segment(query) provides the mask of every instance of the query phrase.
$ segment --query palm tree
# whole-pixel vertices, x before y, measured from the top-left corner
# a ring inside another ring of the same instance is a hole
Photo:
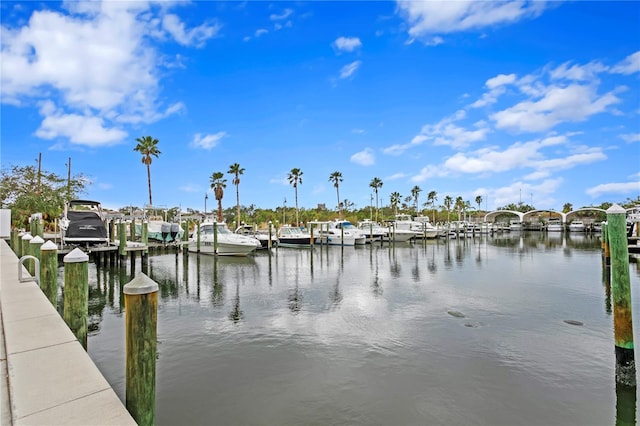
[[[390,201],[392,206],[394,210],[394,216],[397,216],[398,212],[397,213],[397,208],[398,204],[401,200],[401,194],[397,192],[394,192],[390,194]]]
[[[287,177],[290,184],[294,187],[295,193],[296,215],[296,226],[299,226],[299,218],[298,197],[298,190],[297,192],[298,184],[302,184],[302,179],[301,177],[303,173],[299,168],[292,168]]]
[[[223,179],[225,173],[219,172],[214,172],[210,178],[210,187],[214,190],[214,194],[215,198],[218,202],[218,208],[217,221],[222,223],[223,219],[222,201],[224,194],[224,188],[226,188],[226,179]]]
[[[239,163],[233,163],[230,167],[227,173],[234,175],[232,182],[236,187],[236,193],[237,211],[236,226],[239,227],[241,223],[240,220],[240,214],[239,191],[239,186],[240,180],[239,176],[244,173],[245,169],[240,167]]]
[[[136,139],[137,144],[133,151],[139,152],[142,156],[142,163],[146,165],[147,169],[148,181],[149,201],[149,205],[152,206],[152,192],[151,187],[150,166],[152,162],[152,157],[158,157],[161,152],[157,149],[158,140],[150,136],[140,137]]]
[[[478,195],[477,197],[476,195],[475,201],[478,206],[478,213],[480,212],[481,206],[483,200],[482,196]]]
[[[418,208],[419,204],[418,201],[419,193],[423,190],[418,186],[416,185],[411,189],[411,193],[414,199],[414,200],[416,215],[418,215]]]
[[[376,219],[375,217],[376,223],[378,220],[378,215],[379,211],[378,206],[378,202],[379,188],[383,187],[383,183],[379,178],[375,177],[374,177],[370,183],[369,186],[374,189],[376,196]]]
[[[451,196],[447,195],[444,199],[444,205],[447,211],[447,222],[450,222],[450,214],[451,208],[453,204],[453,200]]]
[[[435,191],[430,191],[427,196],[428,201],[430,204],[433,210],[433,217],[432,221],[435,222],[435,203],[437,200],[437,192]]]
[[[458,214],[458,221],[462,220],[461,219],[461,215],[460,213],[463,208],[464,202],[462,197],[461,196],[457,196],[455,200],[455,207]]]
[[[336,187],[338,205],[339,213],[339,218],[342,219],[342,203],[340,202],[339,189],[339,183],[343,181],[342,173],[338,171],[334,171],[330,176],[328,181],[333,182],[335,189]]]

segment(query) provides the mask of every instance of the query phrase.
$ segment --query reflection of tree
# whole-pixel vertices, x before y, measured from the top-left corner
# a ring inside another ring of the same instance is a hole
[[[431,250],[432,256],[427,261],[427,265],[428,271],[432,274],[436,273],[437,271],[437,265],[435,261],[435,246],[433,246],[432,251]],[[448,243],[447,246],[448,248]]]
[[[330,293],[330,298],[332,305],[333,308],[337,308],[343,300],[343,296],[340,289],[340,274],[338,274],[336,278],[336,283],[333,289]]]
[[[236,294],[233,300],[233,309],[230,314],[229,318],[236,323],[243,319],[244,315],[240,307],[239,283],[239,281],[238,280],[236,283]]]
[[[395,278],[399,278],[401,273],[401,265],[399,264],[397,260],[395,244],[390,248],[390,270],[391,276]]]
[[[372,290],[373,294],[377,297],[382,295],[383,294],[383,290],[381,286],[381,281],[379,277],[379,271],[378,260],[376,256],[375,269],[374,276],[372,284]]]
[[[445,267],[449,268],[452,266],[451,247],[451,239],[449,238],[448,237],[445,246],[445,252],[444,261]]]
[[[299,291],[299,287],[296,279],[296,284],[294,288],[290,292],[288,298],[289,304],[289,308],[292,312],[296,314],[300,312],[302,305],[302,296]]]
[[[211,298],[212,305],[217,306],[222,306],[224,303],[224,287],[220,281],[218,275],[218,259],[214,255],[213,260],[213,285],[212,289]]]

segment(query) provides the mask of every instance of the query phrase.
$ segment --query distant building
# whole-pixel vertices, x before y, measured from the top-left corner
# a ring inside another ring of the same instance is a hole
[[[327,206],[323,203],[318,203],[317,206],[317,210],[327,210],[326,207]]]

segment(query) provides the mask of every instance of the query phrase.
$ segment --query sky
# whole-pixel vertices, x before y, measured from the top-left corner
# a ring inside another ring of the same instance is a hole
[[[417,185],[421,206],[431,191],[437,192],[436,206],[447,196],[463,198],[474,206],[481,195],[483,211],[521,202],[542,209],[561,210],[566,202],[578,208],[640,197],[640,2],[558,1],[467,2],[407,1],[239,1],[149,2],[97,1],[89,2],[1,1],[1,161],[3,169],[13,165],[36,165],[40,153],[43,169],[67,177],[69,158],[73,175],[80,173],[89,179],[84,197],[112,208],[148,205],[147,170],[135,148],[137,137],[156,137],[161,154],[150,164],[153,201],[155,207],[203,210],[216,205],[209,182],[213,172],[224,172],[227,179],[223,208],[236,206],[236,189],[227,170],[236,162],[244,169],[239,186],[240,204],[260,208],[295,207],[295,190],[286,177],[294,167],[303,171],[297,193],[300,208],[337,207],[338,197],[329,175],[338,170],[342,175],[338,193],[359,209],[376,203],[370,183],[376,177],[383,182],[378,195],[380,205],[388,205],[392,191],[408,197]]]

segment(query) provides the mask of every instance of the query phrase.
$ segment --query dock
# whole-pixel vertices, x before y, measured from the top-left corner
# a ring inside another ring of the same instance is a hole
[[[4,239],[0,239],[0,361],[3,378],[0,391],[1,425],[135,425],[136,423],[122,402],[35,281],[20,282],[18,271],[19,260]],[[23,277],[29,277],[28,272],[21,265]]]

